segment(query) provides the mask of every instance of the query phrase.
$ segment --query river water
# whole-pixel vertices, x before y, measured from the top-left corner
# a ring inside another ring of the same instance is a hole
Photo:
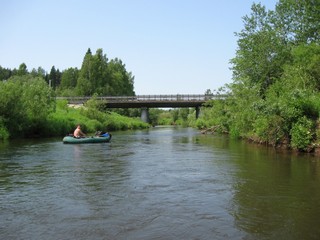
[[[112,142],[99,144],[65,145],[60,139],[12,141],[0,144],[0,239],[244,239],[320,239],[320,161],[316,157],[283,153],[268,148],[229,139],[223,136],[201,135],[198,131],[188,128],[161,127],[148,130],[113,133]]]

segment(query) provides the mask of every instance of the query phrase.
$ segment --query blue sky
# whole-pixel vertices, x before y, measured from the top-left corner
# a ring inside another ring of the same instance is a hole
[[[233,32],[239,32],[243,27],[242,17],[251,13],[251,6],[253,2],[260,2],[269,9],[274,9],[277,0],[264,0],[260,1],[246,0],[100,0],[27,0],[0,0],[0,66],[7,68],[18,68],[21,63],[25,63],[29,71],[40,66],[49,72],[53,65],[61,71],[71,67],[81,67],[83,57],[89,47],[94,54],[98,48],[102,48],[109,59],[118,58],[124,62],[127,70],[135,76],[135,94],[202,94],[208,89],[215,90],[232,81],[232,74],[230,68],[229,60],[234,57],[237,46],[237,39]]]

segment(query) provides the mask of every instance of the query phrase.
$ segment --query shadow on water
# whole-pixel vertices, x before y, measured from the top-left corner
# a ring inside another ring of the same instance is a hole
[[[299,157],[279,155],[272,152],[266,152],[266,154],[261,155],[251,155],[246,157],[238,158],[237,162],[239,169],[236,175],[236,179],[237,185],[235,186],[234,203],[235,208],[233,214],[236,220],[237,226],[244,230],[253,234],[257,238],[274,238],[305,239],[316,239],[320,234],[319,228],[314,224],[317,220],[320,213],[320,206],[318,200],[320,196],[319,187],[319,162],[314,159],[303,158]]]

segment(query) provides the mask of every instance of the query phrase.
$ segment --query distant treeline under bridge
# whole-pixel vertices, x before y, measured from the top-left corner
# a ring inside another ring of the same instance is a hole
[[[186,108],[195,107],[196,111],[196,117],[198,118],[200,112],[200,108],[206,101],[213,100],[224,99],[226,95],[216,94],[201,95],[193,94],[178,94],[174,95],[147,95],[125,96],[98,96],[95,98],[103,104],[105,108],[141,108],[141,119],[147,123],[149,119],[148,116],[148,108]],[[57,99],[63,99],[68,101],[68,104],[82,105],[92,97],[57,97]]]

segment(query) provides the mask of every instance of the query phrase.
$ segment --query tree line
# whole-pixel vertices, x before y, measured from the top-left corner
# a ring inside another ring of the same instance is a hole
[[[276,5],[274,10],[266,10],[265,6],[256,3],[252,4],[251,13],[243,17],[244,28],[236,34],[238,38],[238,45],[235,56],[231,61],[233,74],[233,82],[225,86],[220,90],[229,95],[225,101],[207,103],[213,108],[205,110],[201,118],[196,124],[201,128],[210,128],[220,132],[228,132],[232,137],[248,139],[255,142],[263,143],[274,146],[284,146],[302,151],[313,151],[320,145],[320,122],[319,118],[320,106],[320,1],[316,0],[297,1],[289,0],[280,0]]]
[[[56,101],[55,96],[81,96],[118,95],[135,95],[134,88],[134,78],[132,74],[126,70],[125,66],[120,59],[116,58],[109,61],[102,49],[98,49],[94,55],[89,48],[84,57],[82,64],[81,69],[71,68],[61,71],[53,66],[48,74],[42,67],[28,71],[26,64],[22,63],[18,69],[9,69],[0,66],[0,139],[20,137],[49,136],[57,136],[65,133],[69,128],[73,128],[76,123],[81,120],[85,128],[91,131],[98,130],[107,126],[111,129],[139,128],[146,126],[136,121],[128,120],[111,114],[105,115],[96,112],[99,111],[89,106],[87,110],[83,110],[80,115],[75,113],[71,113],[64,108],[63,113]],[[93,120],[99,114],[99,122],[97,119]]]
[[[105,54],[104,54],[102,49],[97,49],[96,53],[92,54],[90,47],[85,55],[80,69],[72,67],[61,71],[53,66],[48,74],[42,67],[38,67],[38,69],[33,69],[29,72],[25,63],[20,64],[19,68],[11,70],[11,69],[0,66],[0,81],[4,81],[10,79],[11,77],[29,75],[42,78],[48,83],[59,96],[92,96],[93,94],[114,96],[117,95],[126,95],[130,96],[135,95],[134,88],[134,77],[131,72],[127,72],[125,64],[121,60],[117,58],[109,60]]]

